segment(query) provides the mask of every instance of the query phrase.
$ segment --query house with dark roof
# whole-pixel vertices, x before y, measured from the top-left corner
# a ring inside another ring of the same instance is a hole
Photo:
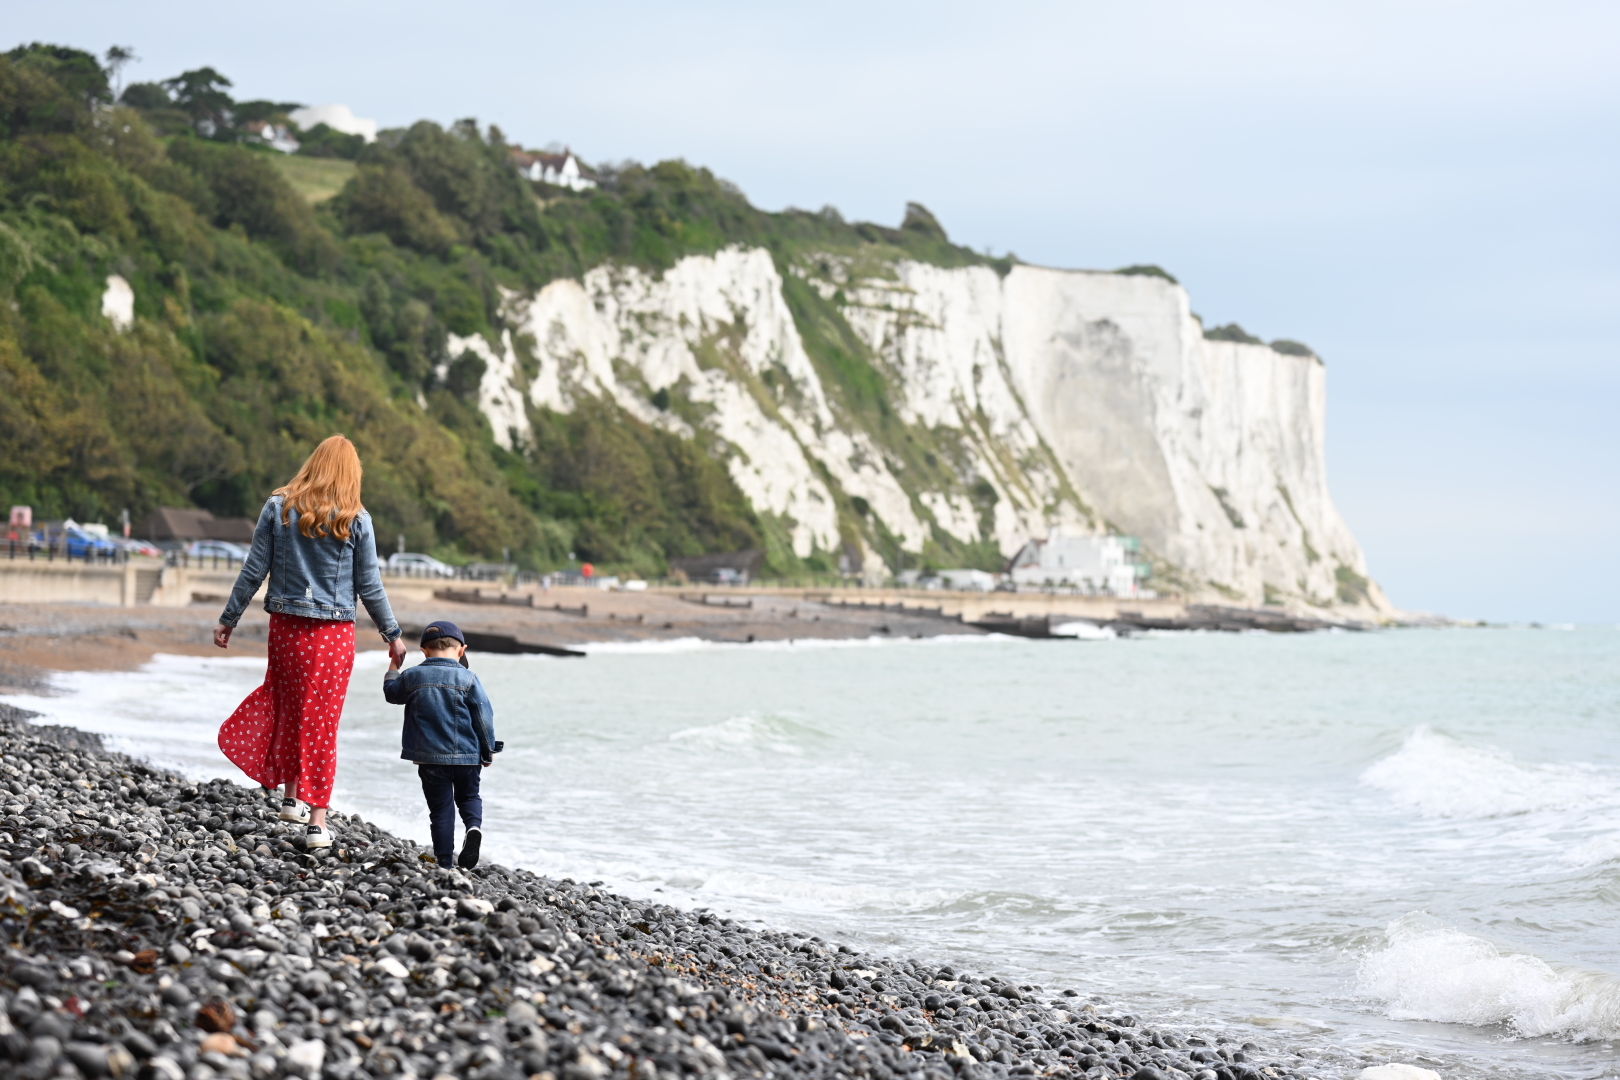
[[[588,190],[598,186],[598,177],[590,170],[582,166],[570,149],[559,153],[533,152],[515,148],[510,152],[514,165],[525,178],[535,182],[541,182],[578,191]]]
[[[163,507],[154,510],[141,527],[141,538],[157,541],[219,540],[245,544],[252,542],[255,522],[247,518],[217,518],[205,509]]]

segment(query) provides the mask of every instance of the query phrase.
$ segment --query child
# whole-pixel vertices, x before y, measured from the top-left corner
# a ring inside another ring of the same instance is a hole
[[[494,739],[493,708],[478,677],[470,671],[465,656],[467,647],[462,631],[452,622],[440,620],[427,626],[420,639],[425,661],[408,671],[400,671],[400,659],[393,657],[383,685],[387,702],[405,705],[402,758],[416,763],[429,810],[433,849],[440,866],[476,867],[481,844],[482,802],[480,795],[480,767],[488,767],[504,745]],[[454,856],[455,812],[458,808],[467,831],[459,858]]]

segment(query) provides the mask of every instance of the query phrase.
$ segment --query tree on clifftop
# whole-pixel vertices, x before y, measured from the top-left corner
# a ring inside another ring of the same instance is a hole
[[[189,116],[195,128],[206,137],[211,137],[231,127],[233,99],[224,89],[234,84],[210,66],[183,72],[180,76],[163,81],[162,85],[169,93],[175,105]]]

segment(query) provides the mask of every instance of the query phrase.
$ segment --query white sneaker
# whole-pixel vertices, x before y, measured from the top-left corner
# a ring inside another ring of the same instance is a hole
[[[304,845],[306,849],[320,849],[329,848],[334,844],[334,839],[330,830],[323,826],[317,826],[312,824],[307,826],[305,833],[305,841]]]
[[[312,809],[310,804],[297,799],[285,798],[282,802],[278,820],[300,824],[306,824],[310,822]]]

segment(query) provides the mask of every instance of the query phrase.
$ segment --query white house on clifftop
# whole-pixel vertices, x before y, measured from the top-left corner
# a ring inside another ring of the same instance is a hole
[[[511,153],[514,164],[526,179],[580,191],[595,188],[598,182],[590,171],[582,167],[569,149],[559,153],[537,153],[514,148]]]

